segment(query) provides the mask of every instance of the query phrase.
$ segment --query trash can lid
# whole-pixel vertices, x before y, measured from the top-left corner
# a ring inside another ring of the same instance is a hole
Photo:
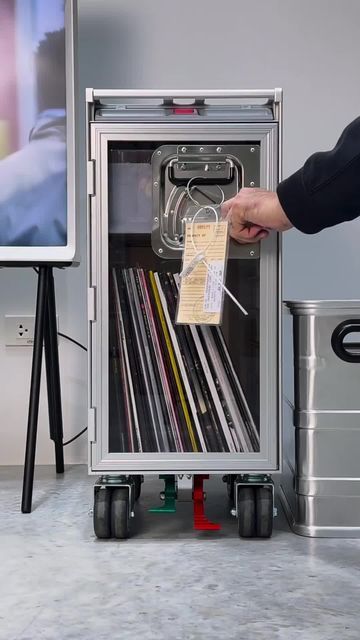
[[[326,315],[336,314],[341,315],[345,312],[347,313],[352,312],[360,315],[360,300],[356,299],[350,300],[288,300],[284,301],[284,305],[288,308],[293,315],[308,315],[313,314],[315,315],[323,313]]]

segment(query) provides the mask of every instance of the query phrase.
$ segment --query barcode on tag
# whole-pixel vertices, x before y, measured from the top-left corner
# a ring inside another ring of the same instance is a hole
[[[206,280],[203,310],[208,313],[219,313],[221,310],[223,295],[222,285],[224,273],[224,261],[219,260],[215,261],[210,261]]]

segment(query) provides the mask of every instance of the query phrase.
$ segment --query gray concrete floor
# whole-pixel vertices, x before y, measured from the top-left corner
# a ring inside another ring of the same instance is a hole
[[[236,523],[229,515],[224,485],[217,478],[208,483],[207,515],[224,525],[220,533],[201,534],[193,531],[191,505],[180,504],[176,515],[149,514],[146,509],[159,503],[158,492],[161,485],[156,479],[146,481],[137,511],[135,536],[127,541],[97,541],[94,537],[89,510],[92,506],[94,478],[87,477],[86,467],[68,467],[64,477],[56,477],[51,467],[37,468],[33,514],[20,514],[21,468],[0,468],[0,640],[19,640],[219,640],[360,640],[360,540],[312,540],[295,536],[289,531],[283,515],[278,516],[273,538],[268,541],[244,541],[237,538]]]

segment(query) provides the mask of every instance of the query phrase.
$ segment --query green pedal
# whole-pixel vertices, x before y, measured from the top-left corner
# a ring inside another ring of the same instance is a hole
[[[154,513],[176,513],[176,503],[177,495],[176,484],[174,475],[162,475],[158,477],[165,482],[164,492],[162,493],[164,502],[162,506],[156,507],[149,509],[149,512]]]

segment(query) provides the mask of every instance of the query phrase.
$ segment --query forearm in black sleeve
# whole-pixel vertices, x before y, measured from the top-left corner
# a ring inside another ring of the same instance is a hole
[[[292,225],[304,233],[317,233],[323,229],[355,218],[360,215],[360,117],[347,126],[333,150],[312,155],[301,169],[279,184],[277,192],[281,204]]]

